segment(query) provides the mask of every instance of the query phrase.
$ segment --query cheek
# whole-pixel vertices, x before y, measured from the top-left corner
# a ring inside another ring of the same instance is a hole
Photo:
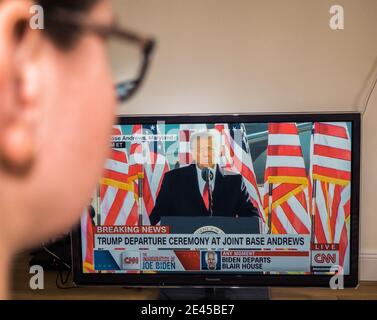
[[[109,144],[112,125],[114,121],[114,113],[115,99],[112,81],[104,57],[91,55],[81,62],[81,66],[76,64],[71,72],[66,72],[62,70],[57,85],[58,90],[54,104],[49,113],[48,137],[45,141],[40,167],[42,179],[46,182],[39,187],[43,192],[43,202],[40,213],[47,219],[42,223],[47,232],[62,232],[78,220],[79,216],[83,211],[94,191],[102,170],[105,159],[109,152]]]

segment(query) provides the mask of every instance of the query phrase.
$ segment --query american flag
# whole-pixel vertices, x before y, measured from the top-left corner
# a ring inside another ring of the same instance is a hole
[[[347,126],[345,122],[315,122],[313,126],[311,144],[311,165],[310,172],[312,203],[311,212],[314,213],[314,228],[315,242],[320,243],[339,243],[339,255],[340,265],[344,266],[345,258],[349,250],[350,226],[350,208],[351,176],[351,142]]]
[[[137,197],[138,183],[138,179],[134,179],[139,173],[143,173],[143,224],[149,224],[149,216],[155,204],[156,198],[160,189],[163,178],[166,172],[169,171],[169,166],[165,154],[164,140],[154,140],[136,141],[131,144],[130,153],[130,168],[129,177],[133,177],[134,189]],[[133,135],[135,136],[152,137],[159,135],[164,134],[164,124],[149,124],[147,125],[134,125],[133,130]],[[129,224],[137,224],[137,216],[134,214]]]
[[[221,148],[220,153],[221,161],[220,159],[221,166],[225,169],[236,173],[242,175],[246,187],[253,205],[257,208],[261,218],[265,221],[264,213],[260,195],[255,174],[245,128],[243,124],[232,123],[230,124],[215,124],[215,128],[221,135]],[[264,225],[261,230],[265,229]]]
[[[129,176],[129,168],[127,152],[125,148],[118,149],[112,148],[110,157],[106,162],[102,180],[100,186],[100,209],[101,225],[121,225],[130,224],[129,218],[135,215],[137,211],[137,207],[135,200],[132,183],[131,185],[128,180]],[[113,136],[122,136],[122,130],[121,126],[113,126]]]
[[[101,224],[108,225],[135,225],[139,223],[138,208],[138,175],[142,174],[143,187],[142,208],[142,224],[149,224],[149,215],[154,207],[155,201],[161,185],[164,174],[169,168],[165,155],[164,142],[153,139],[156,135],[161,133],[160,126],[163,131],[163,125],[149,124],[151,125],[133,125],[132,130],[132,134],[136,139],[130,144],[128,156],[126,148],[120,149],[113,149],[109,160],[107,160],[103,178],[101,182],[100,195],[101,202],[100,207]],[[113,135],[123,136],[122,126],[114,126]],[[152,140],[142,138],[148,137]]]
[[[271,233],[282,234],[309,234],[311,225],[310,217],[308,213],[307,198],[307,191],[308,181],[297,128],[296,123],[269,123],[268,128],[268,139],[267,154],[265,176],[265,187],[264,204],[265,212],[268,213],[271,220]]]

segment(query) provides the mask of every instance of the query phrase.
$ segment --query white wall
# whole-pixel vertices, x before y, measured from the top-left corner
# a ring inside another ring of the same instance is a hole
[[[115,5],[123,23],[156,36],[159,42],[152,68],[141,94],[137,95],[132,101],[121,107],[120,113],[144,114],[191,113],[268,112],[351,111],[360,109],[364,102],[366,89],[370,84],[371,76],[377,60],[377,0],[168,0],[115,0]],[[361,220],[361,279],[377,279],[377,217],[374,200],[377,195],[375,184],[377,180],[377,141],[375,134],[377,111],[377,91],[373,94],[363,125]],[[333,31],[329,28],[329,7],[334,4],[343,5],[345,12],[345,30]]]

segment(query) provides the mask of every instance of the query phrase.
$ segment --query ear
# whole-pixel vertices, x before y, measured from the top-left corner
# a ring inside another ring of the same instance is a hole
[[[0,46],[0,94],[2,98],[0,102],[0,165],[12,174],[24,174],[30,171],[34,159],[37,142],[36,135],[36,127],[38,116],[38,97],[40,97],[40,80],[38,70],[37,58],[41,41],[41,32],[29,28],[30,10],[33,3],[28,1],[21,1],[5,0],[0,3],[0,39],[2,39]]]

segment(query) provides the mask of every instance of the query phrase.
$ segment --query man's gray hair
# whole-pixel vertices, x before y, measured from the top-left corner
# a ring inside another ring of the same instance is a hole
[[[220,151],[221,140],[221,136],[220,133],[216,130],[211,129],[213,130],[200,131],[193,133],[190,137],[190,149],[193,150],[196,146],[197,139],[211,139],[213,144],[213,147],[217,152],[218,155]]]

